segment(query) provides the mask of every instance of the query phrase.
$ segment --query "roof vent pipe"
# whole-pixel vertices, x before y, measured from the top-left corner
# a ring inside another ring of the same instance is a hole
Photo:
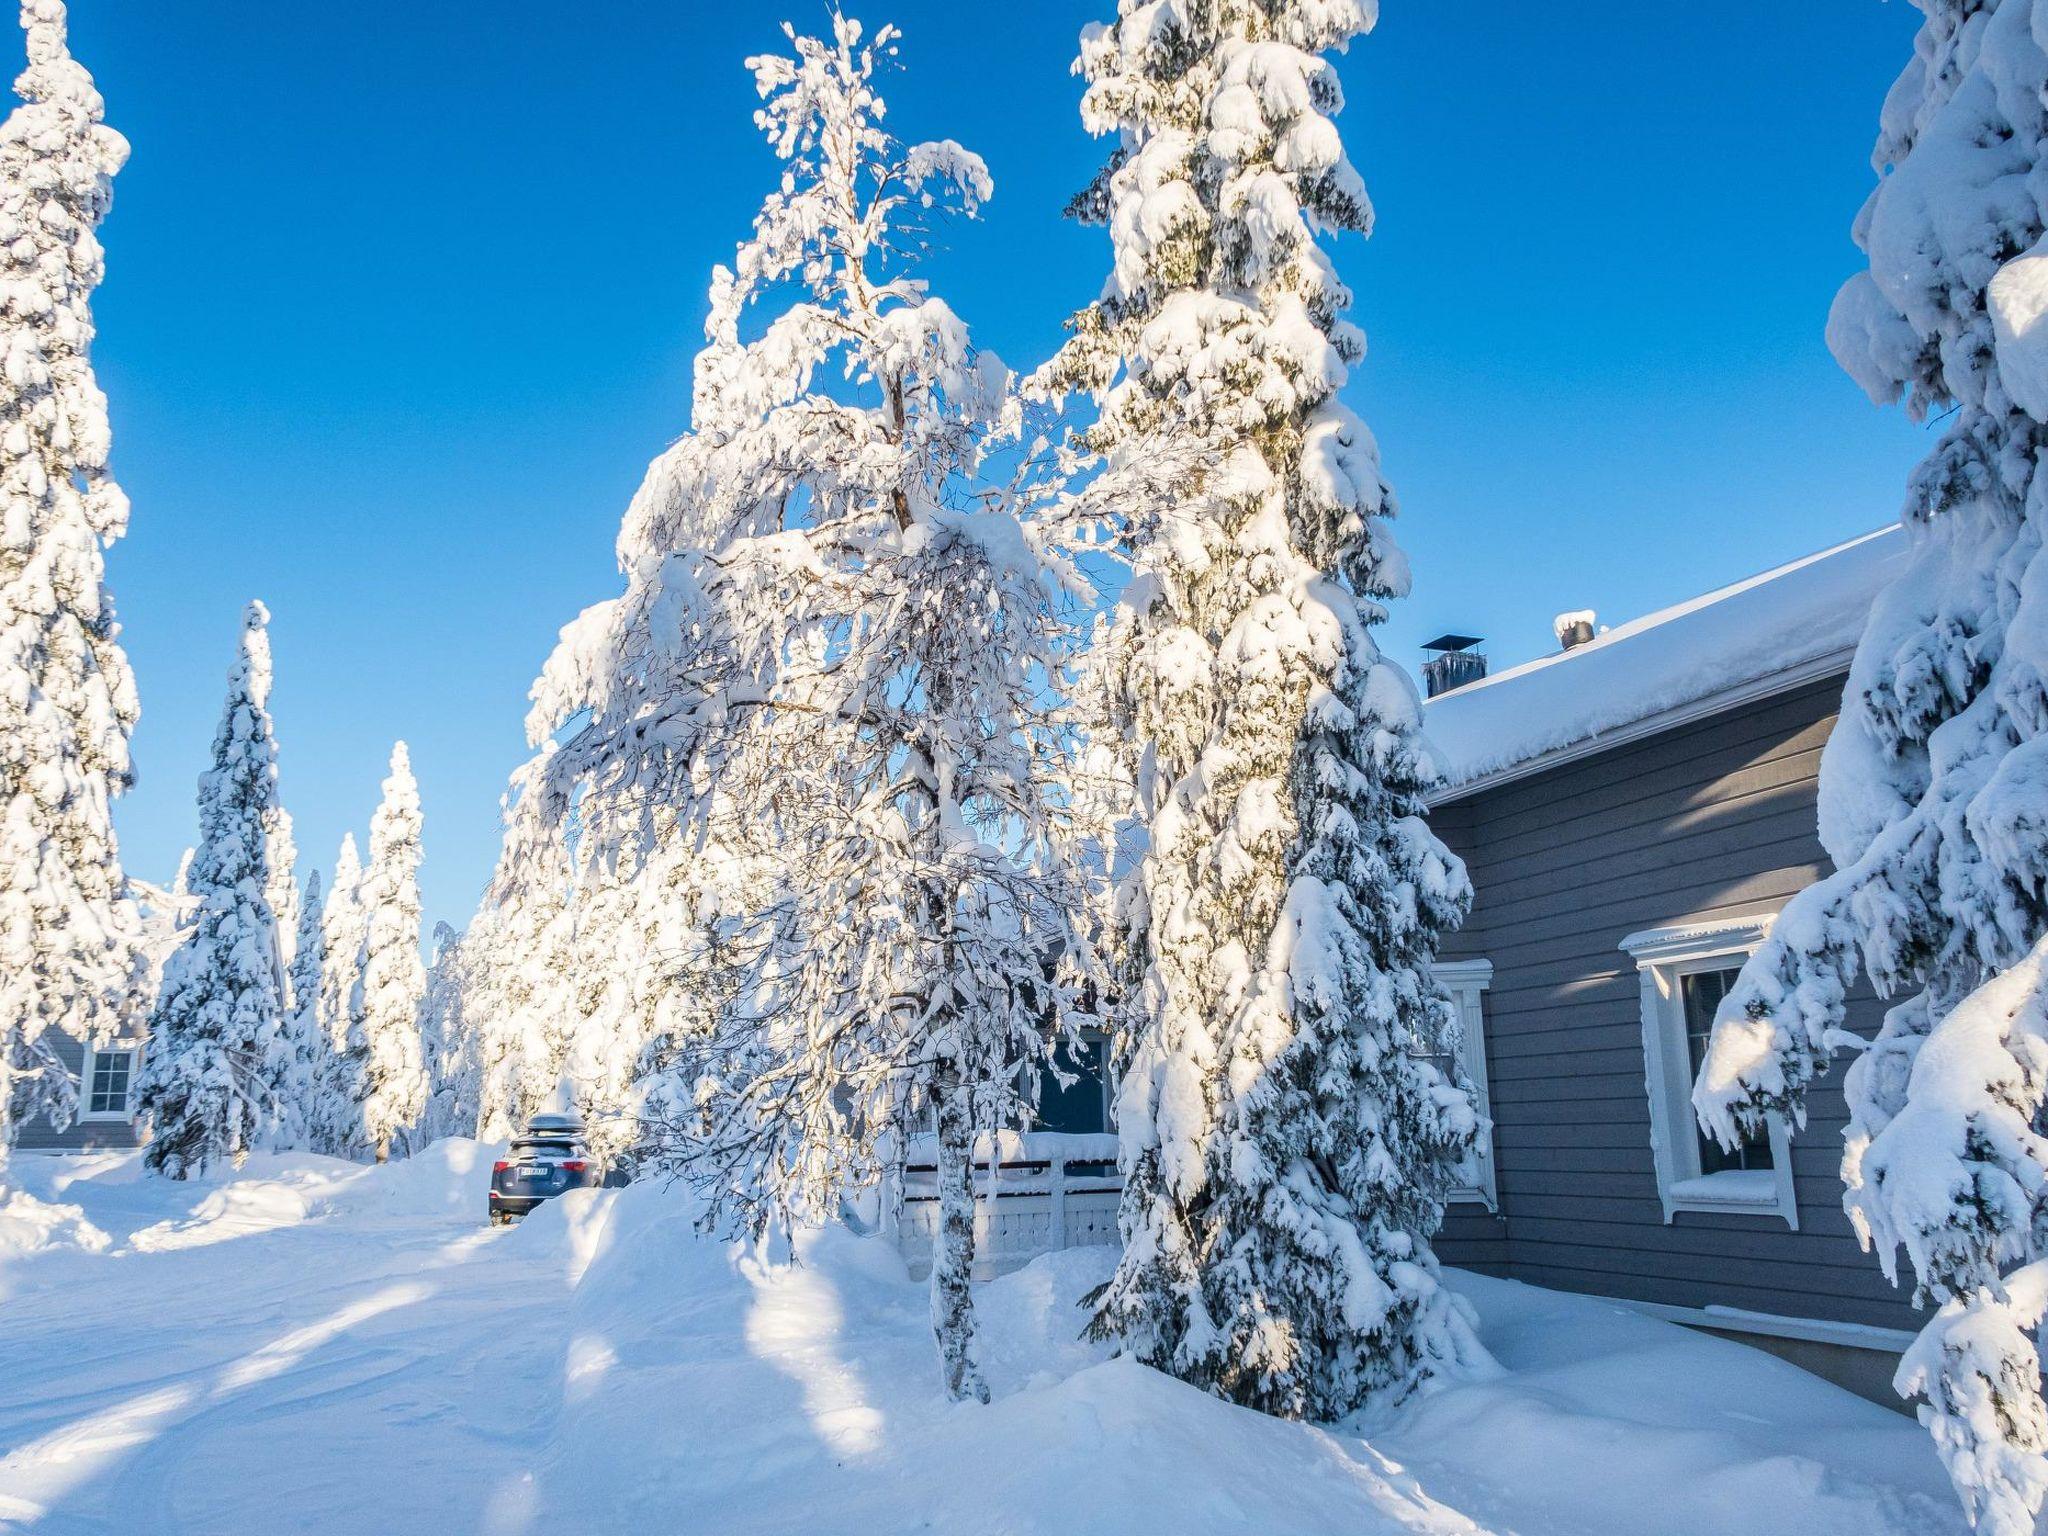
[[[1434,653],[1424,664],[1422,670],[1428,697],[1433,698],[1481,679],[1487,675],[1488,661],[1486,655],[1474,649],[1480,642],[1480,638],[1452,633],[1448,633],[1424,644],[1423,650]]]
[[[1562,651],[1569,651],[1587,643],[1595,637],[1596,612],[1592,610],[1580,610],[1558,614],[1553,621],[1553,632]]]

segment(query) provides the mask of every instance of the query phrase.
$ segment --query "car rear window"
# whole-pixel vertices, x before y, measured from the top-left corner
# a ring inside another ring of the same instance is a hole
[[[561,1140],[520,1137],[512,1141],[512,1150],[519,1152],[553,1153],[565,1156],[576,1156],[582,1149],[575,1143]]]

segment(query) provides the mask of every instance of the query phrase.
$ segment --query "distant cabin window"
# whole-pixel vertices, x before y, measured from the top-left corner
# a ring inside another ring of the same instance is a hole
[[[87,1057],[89,1068],[85,1112],[91,1118],[126,1119],[130,1113],[130,1090],[136,1054],[132,1048],[103,1049],[88,1050]]]
[[[1740,974],[1740,967],[1680,974],[1679,985],[1685,1019],[1688,1055],[1688,1082],[1696,1081],[1705,1058],[1716,1011]],[[1704,1134],[1697,1134],[1700,1174],[1709,1175],[1730,1169],[1743,1170],[1770,1169],[1775,1165],[1768,1135],[1760,1130],[1748,1138],[1732,1153]]]
[[[1796,1230],[1798,1218],[1791,1168],[1789,1127],[1778,1118],[1731,1151],[1700,1132],[1691,1105],[1692,1086],[1705,1059],[1716,1012],[1737,979],[1744,959],[1763,941],[1772,919],[1766,915],[1677,925],[1630,934],[1620,945],[1637,963],[1653,1160],[1664,1217],[1668,1224],[1685,1212],[1761,1215],[1781,1219]]]
[[[1106,1038],[1092,1031],[1083,1034],[1077,1047],[1062,1043],[1054,1051],[1054,1063],[1070,1080],[1063,1085],[1051,1065],[1040,1065],[1034,1129],[1069,1134],[1100,1134],[1110,1129]]]
[[[1455,1060],[1474,1090],[1479,1112],[1490,1121],[1459,1171],[1458,1182],[1450,1194],[1453,1201],[1475,1201],[1497,1210],[1497,1183],[1492,1139],[1483,996],[1490,986],[1494,967],[1486,959],[1440,960],[1434,967],[1435,976],[1450,997],[1457,1025],[1457,1040],[1422,1042],[1416,1053],[1445,1069]]]

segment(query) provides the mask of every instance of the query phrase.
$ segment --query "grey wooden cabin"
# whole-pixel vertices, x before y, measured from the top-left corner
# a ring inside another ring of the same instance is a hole
[[[1470,922],[1444,946],[1444,977],[1463,1006],[1466,1060],[1485,1089],[1494,1129],[1478,1177],[1451,1213],[1437,1250],[1445,1262],[1552,1288],[1594,1294],[1761,1344],[1881,1400],[1916,1314],[1859,1246],[1841,1206],[1841,1064],[1817,1087],[1804,1127],[1779,1126],[1732,1156],[1700,1138],[1686,1100],[1715,1002],[1784,902],[1830,867],[1816,835],[1817,773],[1870,598],[1898,564],[1906,537],[1893,529],[1594,638],[1560,621],[1560,639],[1580,642],[1526,667],[1443,690],[1424,711],[1450,783],[1432,805],[1435,831],[1467,863],[1477,896]],[[1884,1006],[1866,991],[1852,1000],[1851,1027],[1874,1030]],[[1477,672],[1468,648],[1451,679]]]

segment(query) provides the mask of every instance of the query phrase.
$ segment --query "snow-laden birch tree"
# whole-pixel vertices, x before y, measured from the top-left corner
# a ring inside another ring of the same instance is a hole
[[[333,1156],[349,1156],[364,1144],[360,1104],[356,1094],[359,1060],[366,1050],[357,998],[364,938],[364,920],[361,900],[362,864],[353,832],[344,834],[336,857],[332,883],[323,900],[320,924],[320,966],[315,1004],[318,1064],[308,1122],[309,1138],[312,1149]]]
[[[105,1039],[137,1000],[139,920],[126,891],[109,805],[132,781],[129,742],[139,705],[104,577],[104,550],[125,532],[130,506],[108,469],[110,434],[106,403],[91,366],[91,297],[104,272],[97,233],[129,146],[103,119],[103,101],[90,76],[68,53],[63,0],[23,0],[28,66],[14,84],[23,103],[0,126],[0,1150],[38,1112],[67,1125],[76,1109],[77,1086],[53,1050],[53,1029],[87,1040]]]
[[[1912,1265],[1916,1303],[1938,1309],[1904,1359],[1895,1384],[1915,1397],[1972,1520],[1997,1536],[2031,1536],[2048,1487],[2048,1427],[2035,1337],[2048,1301],[2048,559],[2048,7],[2042,0],[1914,0],[1924,16],[1912,59],[1885,100],[1873,162],[1880,179],[1854,226],[1870,264],[1840,290],[1827,333],[1839,362],[1878,404],[1901,402],[1913,418],[1945,417],[1942,439],[1910,479],[1903,517],[1914,541],[1911,562],[1872,610],[1821,765],[1820,836],[1837,870],[1790,902],[1722,1005],[1694,1098],[1703,1126],[1729,1144],[1772,1114],[1799,1119],[1810,1084],[1846,1050],[1845,1209],[1894,1280],[1901,1248]],[[1860,970],[1895,1003],[1869,1042],[1845,1028],[1845,997]]]
[[[991,190],[982,161],[950,141],[903,146],[885,131],[876,75],[896,39],[835,14],[830,39],[789,36],[794,52],[749,60],[763,104],[755,118],[786,168],[731,269],[716,272],[688,436],[653,466],[620,534],[627,592],[572,626],[535,697],[544,730],[587,710],[604,752],[577,807],[583,837],[651,814],[641,786],[658,783],[681,831],[739,869],[762,871],[765,894],[713,930],[746,977],[697,1042],[655,1041],[668,1072],[650,1092],[690,1113],[650,1130],[649,1156],[690,1176],[734,1223],[755,1232],[835,1216],[844,1196],[880,1182],[886,1158],[929,1121],[937,1131],[942,1217],[932,1276],[934,1330],[951,1394],[986,1398],[973,1348],[971,1155],[975,1134],[1015,1122],[1020,1072],[1068,1022],[1088,952],[1075,920],[1085,905],[1056,804],[1062,762],[1043,707],[1064,635],[1054,610],[1074,576],[1043,550],[1017,496],[983,479],[982,449],[1008,410],[1007,373],[914,274],[934,217],[973,214]]]
[[[544,738],[536,755],[513,774],[504,805],[505,836],[491,882],[464,939],[465,1015],[475,1020],[478,1037],[477,1137],[502,1140],[522,1127],[559,1081],[569,1058],[566,1024],[570,991],[572,874],[567,800],[550,797],[549,768],[557,748]]]
[[[1098,642],[1089,696],[1100,704],[1093,760],[1120,768],[1143,849],[1116,899],[1126,1024],[1117,1112],[1124,1174],[1123,1261],[1098,1301],[1093,1327],[1145,1361],[1233,1400],[1283,1415],[1330,1419],[1481,1356],[1465,1308],[1441,1286],[1430,1246],[1448,1188],[1480,1124],[1468,1092],[1415,1053],[1456,1028],[1430,967],[1439,931],[1460,921],[1470,900],[1464,870],[1422,821],[1432,771],[1413,685],[1370,636],[1409,577],[1387,523],[1395,509],[1370,431],[1338,398],[1365,340],[1345,315],[1351,300],[1317,237],[1369,230],[1372,209],[1333,123],[1343,95],[1328,58],[1372,25],[1372,0],[1122,0],[1116,22],[1083,33],[1084,124],[1116,147],[1073,211],[1109,227],[1115,264],[1099,300],[1080,313],[1039,387],[1092,394],[1098,415],[1081,439],[1103,472],[1089,496],[1118,513],[1133,574]]]
[[[279,818],[276,744],[268,709],[272,672],[265,606],[253,601],[248,607],[210,766],[198,783],[200,838],[188,877],[199,910],[190,935],[166,963],[162,986],[150,1018],[150,1041],[138,1082],[138,1103],[153,1127],[144,1160],[149,1168],[174,1178],[187,1178],[265,1147],[279,1122],[287,980],[276,916],[266,894],[276,886],[269,862]]]
[[[421,955],[421,911],[418,885],[422,824],[420,801],[406,744],[395,744],[379,807],[371,820],[368,863],[359,886],[362,938],[353,1009],[360,1027],[361,1049],[349,1058],[348,1096],[358,1108],[361,1147],[386,1162],[396,1142],[410,1150],[410,1134],[425,1107],[427,1084],[422,1058],[420,1014],[427,982]]]

